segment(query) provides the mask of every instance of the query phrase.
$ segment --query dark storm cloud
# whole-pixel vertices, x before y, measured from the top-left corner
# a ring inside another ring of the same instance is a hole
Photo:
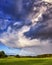
[[[25,36],[30,38],[33,39],[37,39],[35,38],[39,39],[43,39],[41,40],[45,39],[43,40],[48,39],[52,39],[52,7],[50,7],[50,9],[49,7],[43,15],[42,14],[43,20],[42,21],[38,21],[37,24],[31,27],[30,30],[24,33]]]

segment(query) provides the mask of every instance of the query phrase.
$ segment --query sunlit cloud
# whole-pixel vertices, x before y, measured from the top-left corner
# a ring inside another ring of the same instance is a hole
[[[43,0],[43,1],[51,3],[52,1],[52,0]]]

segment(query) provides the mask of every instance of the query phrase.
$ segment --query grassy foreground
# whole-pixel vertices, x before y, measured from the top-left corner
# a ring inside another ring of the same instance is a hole
[[[12,57],[8,58],[0,59],[0,65],[52,65],[52,58],[17,58]]]

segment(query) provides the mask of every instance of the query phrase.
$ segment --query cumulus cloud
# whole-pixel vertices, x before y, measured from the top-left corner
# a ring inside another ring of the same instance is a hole
[[[27,38],[24,36],[24,32],[28,31],[30,28],[30,27],[25,26],[23,27],[19,30],[17,31],[13,31],[11,34],[10,30],[11,32],[11,28],[9,27],[7,32],[5,32],[1,35],[0,40],[1,42],[8,46],[17,48],[28,47],[29,46],[40,45],[40,41],[36,40],[38,39],[32,40],[31,40]]]
[[[52,53],[51,48],[52,50],[52,43],[51,45],[52,41],[51,42],[52,38],[52,8],[48,2],[48,4],[44,4],[46,3],[41,1],[39,3],[39,0],[37,5],[37,2],[33,3],[34,1],[29,0],[26,4],[26,0],[25,2],[21,2],[23,1],[21,0],[18,1],[14,3],[19,3],[15,5],[17,7],[14,12],[15,15],[18,19],[18,16],[21,20],[21,18],[24,20],[20,21],[12,20],[13,21],[6,19],[8,20],[4,19],[4,24],[2,20],[1,19],[0,26],[1,24],[0,29],[3,30],[3,34],[2,32],[0,36],[0,41],[7,46],[15,48],[21,48],[21,50],[19,54],[22,55],[36,55],[44,53]],[[8,13],[8,14],[11,13],[12,14],[9,6],[8,5],[9,9],[10,10],[6,10]],[[7,29],[5,32],[6,27]],[[27,6],[28,4],[28,8]],[[5,8],[7,9],[7,7]],[[5,9],[3,10],[5,11]],[[22,5],[19,5],[20,4]],[[35,8],[37,9],[34,9]]]

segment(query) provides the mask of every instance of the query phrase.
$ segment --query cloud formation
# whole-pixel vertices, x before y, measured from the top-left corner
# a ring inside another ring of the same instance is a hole
[[[1,15],[0,20],[0,34],[1,32],[0,37],[0,41],[7,46],[15,48],[21,48],[21,50],[19,54],[22,55],[35,55],[45,53],[52,53],[52,49],[51,51],[52,47],[52,40],[51,42],[52,38],[52,4],[41,1],[37,1],[31,0],[33,1],[29,0],[28,1],[24,0],[20,0],[18,1],[16,0],[16,2],[12,2],[12,0],[11,1],[6,0],[5,2],[4,0],[3,2],[2,0],[1,3],[4,2],[5,4],[1,4],[0,3],[2,11],[1,11],[0,15],[1,13],[0,17]],[[12,12],[13,8],[15,11]],[[6,2],[7,1],[7,2],[8,3],[6,5]],[[10,4],[11,5],[7,5],[8,4]],[[8,6],[8,11],[7,9]],[[13,7],[14,5],[14,9]],[[12,11],[11,9],[12,7]],[[22,5],[19,5],[20,4]],[[2,17],[3,16],[5,17]]]
[[[29,40],[31,39],[25,37],[24,35],[24,31],[25,32],[29,30],[29,27],[25,26],[23,27],[17,31],[12,31],[14,32],[10,33],[11,28],[7,30],[9,31],[7,32],[5,32],[1,35],[0,40],[1,42],[8,46],[16,48],[28,47],[29,46],[40,45],[40,41],[36,40],[38,39],[33,40]]]
[[[51,6],[50,8],[46,10],[47,11],[43,13],[41,17],[42,17],[42,20],[37,22],[36,25],[32,26],[29,31],[24,33],[24,36],[25,34],[27,38],[28,37],[32,39],[38,38],[36,39],[40,38],[38,39],[52,39],[52,12],[51,14],[52,10],[51,8],[52,8]]]

